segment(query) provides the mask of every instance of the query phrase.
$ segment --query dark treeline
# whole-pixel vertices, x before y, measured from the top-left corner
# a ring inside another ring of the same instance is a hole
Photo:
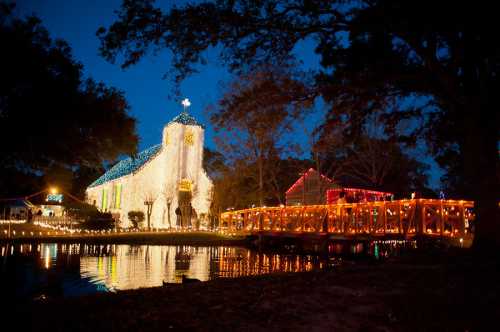
[[[50,185],[57,185],[60,190],[70,191],[82,198],[87,185],[103,171],[105,165],[116,160],[121,154],[135,154],[138,142],[134,119],[128,115],[129,107],[122,92],[116,89],[83,77],[83,66],[73,58],[70,47],[64,40],[53,40],[37,17],[18,18],[13,16],[13,5],[0,2],[0,74],[0,198],[27,195],[46,188]]]

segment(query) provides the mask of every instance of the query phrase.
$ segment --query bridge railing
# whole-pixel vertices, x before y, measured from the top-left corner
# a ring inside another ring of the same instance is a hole
[[[359,203],[353,203],[322,205],[292,206],[276,207],[264,207],[225,212],[221,214],[221,223],[220,228],[229,232],[251,233],[256,232],[309,232],[351,235],[361,234],[380,235],[396,234],[408,236],[419,234],[425,234],[431,236],[465,236],[473,232],[473,223],[475,216],[473,212],[473,201],[455,200],[421,199],[412,199],[410,200],[382,201]]]

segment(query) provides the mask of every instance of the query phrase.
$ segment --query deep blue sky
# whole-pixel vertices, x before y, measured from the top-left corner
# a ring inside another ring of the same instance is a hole
[[[179,100],[168,99],[172,91],[172,81],[163,78],[170,65],[170,56],[167,51],[155,56],[147,56],[136,65],[122,71],[119,65],[109,63],[98,55],[99,41],[95,33],[100,26],[109,27],[117,17],[113,12],[120,7],[122,0],[18,0],[16,13],[21,16],[34,14],[40,18],[52,37],[66,40],[72,46],[74,58],[83,64],[85,75],[124,91],[131,108],[132,115],[137,118],[140,139],[139,150],[160,142],[163,126],[182,110]],[[217,58],[217,53],[214,51],[208,54],[208,65],[200,67],[200,72],[186,79],[181,86],[182,97],[188,97],[192,103],[190,111],[198,120],[206,125],[206,144],[214,149],[213,130],[204,111],[209,104],[215,104],[220,93],[220,82],[227,81],[232,77]],[[318,68],[318,57],[314,55],[312,42],[304,42],[296,47],[297,54],[306,69]],[[309,116],[306,126],[310,129],[321,121],[321,110],[317,110],[317,116]],[[431,183],[433,187],[437,186],[440,173],[435,164],[432,162]],[[188,1],[170,0],[161,2],[166,9],[174,4],[180,6]],[[298,133],[298,140],[305,148],[307,144],[306,136]],[[431,163],[431,159],[426,156],[425,161]]]
[[[138,131],[141,139],[139,149],[143,149],[160,142],[162,129],[167,122],[181,111],[180,98],[176,100],[170,99],[173,85],[169,79],[162,78],[169,69],[171,57],[167,51],[155,56],[151,55],[146,57],[137,64],[123,71],[118,64],[111,64],[98,55],[99,41],[95,33],[100,26],[109,27],[117,17],[114,13],[120,6],[122,0],[20,0],[17,5],[17,15],[34,14],[42,19],[42,23],[46,27],[53,38],[61,38],[67,41],[73,49],[74,57],[84,65],[84,74],[124,91],[131,108],[132,115],[138,119]],[[215,104],[220,93],[220,83],[229,80],[231,76],[218,59],[216,51],[212,51],[207,55],[208,65],[199,68],[200,72],[186,79],[181,86],[182,97],[188,97],[192,103],[190,111],[198,120],[206,125],[206,144],[214,149],[213,131],[204,112],[208,105]],[[312,48],[299,45],[302,60],[306,68],[318,67],[319,60],[313,53]],[[188,1],[162,1],[166,9],[174,4],[180,6]],[[320,117],[315,117],[316,123],[320,122]],[[307,127],[312,127],[314,123],[309,123]]]
[[[182,110],[179,100],[170,100],[172,82],[162,76],[169,70],[170,58],[167,52],[159,55],[146,57],[138,64],[126,70],[122,70],[119,65],[109,63],[98,55],[99,40],[96,36],[97,29],[101,26],[108,27],[115,19],[114,11],[119,8],[122,0],[22,0],[17,3],[17,13],[21,15],[35,14],[42,19],[42,23],[49,31],[52,37],[65,39],[73,49],[74,57],[84,65],[84,71],[86,75],[122,90],[131,106],[131,112],[138,120],[138,130],[140,138],[140,150],[160,142],[162,129],[165,124]],[[208,120],[203,112],[206,106],[216,101],[219,89],[218,81],[227,80],[230,76],[223,66],[219,64],[215,53],[209,55],[210,65],[203,67],[200,73],[185,80],[181,86],[181,93],[192,101],[190,111],[201,123],[208,124]],[[207,126],[206,140],[208,145],[213,147],[213,132],[210,126]],[[176,1],[177,5],[183,2]]]

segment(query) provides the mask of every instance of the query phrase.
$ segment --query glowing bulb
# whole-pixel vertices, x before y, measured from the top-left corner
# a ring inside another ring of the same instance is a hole
[[[191,104],[190,100],[187,98],[185,98],[181,103],[185,109],[186,108],[189,107]]]

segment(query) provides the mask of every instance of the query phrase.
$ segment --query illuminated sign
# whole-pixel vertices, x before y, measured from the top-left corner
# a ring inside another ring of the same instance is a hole
[[[182,179],[179,184],[179,191],[187,191],[187,192],[191,191],[192,184],[190,180],[188,179]]]
[[[46,201],[55,202],[61,203],[63,199],[63,194],[48,194],[46,200]]]

